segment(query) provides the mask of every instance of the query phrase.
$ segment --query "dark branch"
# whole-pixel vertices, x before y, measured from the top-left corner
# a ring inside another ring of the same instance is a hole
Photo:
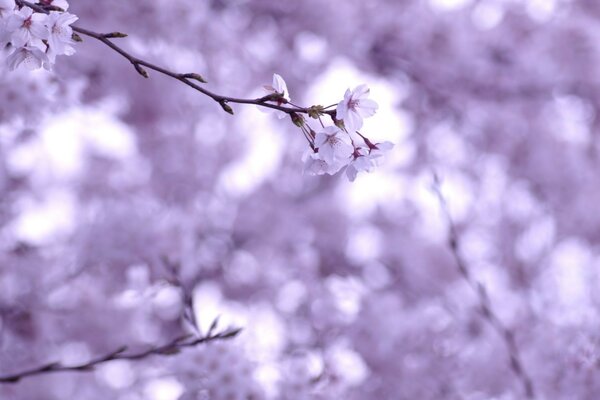
[[[138,73],[145,78],[150,77],[145,68],[152,70],[177,80],[203,94],[209,97],[219,104],[224,111],[233,114],[233,111],[227,103],[247,104],[254,105],[277,110],[284,112],[290,115],[293,113],[309,113],[310,108],[296,106],[292,107],[270,103],[267,101],[274,101],[273,95],[269,95],[254,99],[246,99],[220,95],[210,91],[198,85],[193,81],[206,82],[199,74],[193,73],[177,73],[134,56],[119,46],[110,39],[126,37],[128,35],[118,32],[113,32],[106,34],[99,33],[83,28],[76,26],[72,26],[73,31],[86,36],[91,37],[101,42],[119,54],[130,62]],[[15,0],[17,5],[21,7],[25,6],[41,13],[48,13],[57,8],[32,3],[25,0]],[[324,110],[323,113],[335,118],[335,110]]]

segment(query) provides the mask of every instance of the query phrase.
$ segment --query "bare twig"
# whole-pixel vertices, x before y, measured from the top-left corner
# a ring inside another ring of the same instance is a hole
[[[189,335],[177,338],[165,344],[150,348],[146,350],[133,353],[127,353],[127,347],[124,346],[106,355],[95,358],[83,363],[75,365],[63,365],[57,362],[50,363],[4,376],[0,376],[0,384],[16,383],[26,378],[44,374],[62,372],[81,372],[92,371],[97,365],[116,360],[125,360],[134,361],[141,360],[153,355],[164,356],[173,355],[178,353],[185,349],[211,342],[225,340],[235,337],[241,332],[241,328],[233,328],[217,333],[213,333],[214,329],[208,332],[207,336],[192,338]]]
[[[183,323],[184,323],[198,335],[201,334],[199,325],[197,320],[193,302],[193,294],[190,286],[185,284],[180,278],[180,265],[174,262],[165,256],[166,257],[162,257],[162,263],[170,275],[169,280],[171,283],[178,287],[181,293],[181,298],[183,305],[181,317]],[[213,321],[212,326],[216,327],[218,318]],[[212,330],[208,331],[207,335],[211,334]]]
[[[219,104],[224,111],[233,115],[233,110],[228,103],[249,104],[277,110],[288,113],[291,117],[292,113],[309,113],[310,108],[294,106],[292,107],[280,105],[280,102],[287,103],[280,94],[271,94],[255,99],[245,99],[221,95],[210,91],[200,86],[197,82],[206,83],[203,77],[196,73],[177,73],[134,56],[119,46],[110,39],[126,37],[128,35],[118,32],[113,32],[105,34],[99,33],[83,28],[76,26],[72,26],[73,31],[95,39],[101,42],[119,54],[130,62],[138,73],[145,78],[150,77],[146,69],[152,70],[177,80],[203,94],[209,97]],[[26,6],[40,13],[47,13],[57,9],[54,7],[37,4],[24,0],[15,0],[20,7]],[[335,118],[335,110],[324,110],[321,112]],[[267,102],[276,100],[277,104]]]
[[[500,319],[492,307],[485,286],[475,278],[471,273],[468,265],[460,252],[460,241],[461,239],[455,224],[451,216],[447,202],[441,191],[441,184],[437,174],[434,174],[433,190],[437,197],[442,211],[447,221],[448,227],[448,244],[458,270],[460,274],[467,284],[472,288],[476,295],[483,318],[492,326],[504,341],[508,350],[509,356],[510,367],[522,384],[525,394],[528,399],[535,399],[535,391],[531,378],[525,369],[521,358],[520,353],[515,341],[514,334]]]

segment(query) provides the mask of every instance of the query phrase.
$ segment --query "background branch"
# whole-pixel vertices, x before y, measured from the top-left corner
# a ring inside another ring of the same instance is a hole
[[[92,371],[95,366],[114,360],[121,360],[138,361],[154,355],[165,356],[177,354],[184,349],[193,347],[206,343],[230,339],[236,336],[241,332],[241,328],[233,328],[215,334],[216,319],[205,336],[193,339],[188,335],[177,338],[165,344],[150,348],[146,350],[133,353],[126,353],[128,347],[124,346],[106,355],[95,358],[80,364],[67,366],[56,362],[49,363],[47,364],[4,376],[0,376],[0,384],[12,383],[16,383],[26,378],[38,375],[61,372],[83,372]]]
[[[484,319],[488,322],[504,341],[508,350],[510,362],[510,367],[522,384],[525,394],[530,399],[535,398],[535,393],[532,381],[529,375],[525,369],[517,346],[515,341],[514,334],[500,319],[494,311],[491,305],[489,297],[485,288],[481,282],[474,278],[467,263],[460,252],[460,241],[461,239],[455,224],[451,216],[447,202],[441,191],[441,183],[436,173],[434,173],[433,190],[437,197],[442,211],[447,221],[448,227],[448,244],[459,273],[476,294],[480,309]]]

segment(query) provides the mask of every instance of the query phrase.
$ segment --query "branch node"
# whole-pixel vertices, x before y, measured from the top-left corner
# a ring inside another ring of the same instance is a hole
[[[83,40],[77,33],[73,32],[72,35],[72,40],[76,42],[83,42]]]
[[[324,107],[320,105],[314,105],[308,108],[308,113],[309,117],[314,118],[312,119],[317,119],[322,115],[324,114]]]

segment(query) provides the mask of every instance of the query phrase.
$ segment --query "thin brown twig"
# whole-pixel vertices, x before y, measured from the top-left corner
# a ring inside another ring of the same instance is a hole
[[[455,223],[451,216],[447,202],[441,191],[441,184],[439,178],[435,172],[433,172],[433,190],[437,197],[442,211],[446,219],[448,226],[448,244],[458,270],[460,274],[465,281],[473,290],[477,296],[478,301],[481,313],[484,319],[490,324],[503,340],[508,350],[509,356],[510,367],[523,387],[525,394],[528,399],[535,399],[535,392],[532,380],[530,376],[524,367],[513,333],[501,320],[493,309],[485,286],[473,276],[466,261],[460,251],[460,237]]]
[[[202,83],[207,83],[198,73],[177,73],[134,56],[119,46],[110,39],[126,37],[128,35],[117,32],[103,34],[73,25],[72,28],[74,32],[93,38],[101,42],[119,54],[130,62],[138,73],[147,79],[149,76],[145,68],[155,71],[179,81],[212,99],[219,104],[224,111],[233,114],[233,110],[227,103],[247,104],[254,105],[277,110],[284,112],[291,116],[294,113],[309,113],[310,108],[297,106],[289,107],[280,105],[281,102],[287,103],[280,94],[271,94],[255,99],[249,99],[239,98],[221,95],[208,90],[193,81],[198,81]],[[53,10],[58,10],[54,7],[35,4],[25,0],[15,0],[17,5],[29,7],[35,11],[46,14]],[[335,117],[335,110],[323,110],[322,113]],[[269,101],[276,101],[277,104],[269,103]]]
[[[97,365],[111,361],[118,360],[122,360],[137,361],[155,355],[165,356],[177,354],[184,349],[194,347],[206,343],[230,339],[236,336],[241,332],[241,328],[235,328],[226,330],[218,333],[214,333],[217,321],[215,320],[211,326],[211,328],[205,336],[191,339],[189,335],[177,338],[165,344],[150,348],[146,350],[133,353],[126,353],[128,348],[124,346],[106,355],[95,358],[83,363],[75,365],[63,365],[57,362],[50,363],[0,377],[0,384],[5,384],[16,383],[26,378],[44,374],[62,372],[81,372],[92,371]]]

